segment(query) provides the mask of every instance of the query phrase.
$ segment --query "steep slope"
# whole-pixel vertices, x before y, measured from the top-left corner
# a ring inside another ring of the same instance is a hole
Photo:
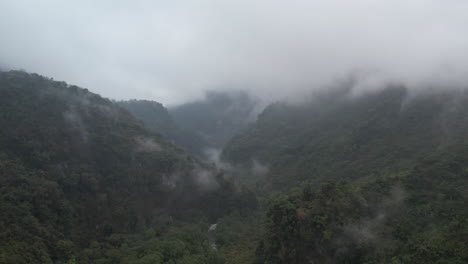
[[[230,141],[224,149],[223,159],[234,164],[249,164],[254,159],[269,165],[269,173],[266,179],[260,181],[259,186],[265,190],[285,190],[305,180],[316,182],[335,179],[356,179],[381,175],[406,167],[425,153],[459,143],[467,139],[468,123],[468,93],[464,91],[449,90],[445,91],[428,91],[417,94],[411,94],[403,87],[391,87],[384,90],[355,97],[351,97],[348,89],[340,90],[319,96],[307,104],[293,105],[282,103],[272,104],[260,115],[257,122],[244,130]]]
[[[468,259],[468,249],[465,244],[468,233],[468,210],[466,206],[468,199],[468,144],[432,153],[414,164],[410,169],[358,184],[340,183],[327,183],[314,193],[309,185],[277,198],[271,204],[267,213],[266,230],[256,252],[256,263],[393,263],[465,263]]]
[[[35,74],[13,71],[0,73],[0,216],[0,263],[73,263],[75,255],[80,263],[147,263],[159,259],[161,264],[185,258],[184,263],[192,258],[207,262],[214,254],[203,236],[192,237],[196,234],[205,234],[197,226],[192,233],[181,230],[176,237],[167,231],[174,221],[197,221],[204,219],[211,221],[224,214],[237,205],[241,198],[234,185],[227,181],[212,168],[162,139],[160,135],[152,132],[125,110],[108,100],[81,88],[54,81]],[[147,237],[136,241],[132,234],[141,234],[148,230],[157,230],[157,237]],[[120,245],[133,246],[122,251],[135,258],[131,261],[116,253]],[[143,250],[143,241],[151,241],[165,245]]]
[[[259,117],[257,122],[244,130],[227,145],[223,154],[224,162],[233,167],[247,167],[256,162],[268,164],[268,172],[262,178],[251,174],[266,209],[255,218],[265,217],[261,223],[251,218],[225,217],[219,224],[219,240],[227,244],[223,249],[233,256],[233,263],[245,263],[248,258],[254,263],[416,263],[466,263],[468,256],[465,240],[467,236],[468,169],[468,92],[460,90],[437,90],[412,93],[401,87],[390,87],[384,90],[355,97],[346,89],[323,94],[305,104],[276,103],[268,107]],[[252,241],[257,241],[257,248],[253,250]],[[243,244],[231,241],[248,241]],[[237,229],[235,235],[229,228]]]
[[[182,128],[177,124],[176,124],[166,108],[162,104],[153,101],[139,100],[130,100],[128,101],[120,101],[118,104],[129,111],[133,115],[145,123],[145,125],[152,130],[159,133],[169,141],[183,148],[189,152],[198,156],[204,155],[202,151],[205,147],[205,143],[201,137],[190,131]]]

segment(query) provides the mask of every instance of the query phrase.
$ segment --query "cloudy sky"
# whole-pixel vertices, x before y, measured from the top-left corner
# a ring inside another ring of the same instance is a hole
[[[166,104],[176,104],[202,96],[205,90],[246,89],[259,96],[273,100],[289,95],[296,96],[323,87],[350,75],[360,76],[359,89],[371,89],[388,81],[404,83],[414,87],[427,85],[454,86],[468,85],[468,1],[464,0],[277,0],[220,0],[168,1],[78,0],[74,1],[48,0],[0,0],[0,67],[5,68],[25,69],[87,88],[92,91],[114,99],[142,98],[156,100]]]

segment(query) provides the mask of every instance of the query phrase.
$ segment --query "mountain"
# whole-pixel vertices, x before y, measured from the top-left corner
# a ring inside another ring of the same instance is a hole
[[[274,190],[284,191],[299,184],[304,181],[321,182],[328,180],[352,180],[377,177],[396,170],[406,168],[427,153],[463,142],[467,139],[468,123],[468,92],[461,90],[437,90],[414,93],[403,87],[389,87],[383,90],[355,96],[346,89],[335,90],[316,96],[307,103],[297,104],[275,103],[267,107],[259,116],[257,122],[244,129],[227,144],[223,152],[223,158],[226,162],[248,166],[254,160],[262,163],[270,169],[266,179],[258,179],[258,185],[267,192]]]
[[[124,109],[109,100],[81,88],[33,74],[18,71],[0,72],[0,207],[0,263],[174,263],[221,263],[219,258],[209,244],[205,230],[210,222],[234,209],[241,204],[255,205],[255,197],[239,190],[235,184],[225,179],[220,172],[168,142],[159,134],[151,131]]]
[[[253,120],[257,103],[255,100],[245,93],[241,92],[208,92],[204,99],[183,104],[171,107],[167,110],[162,104],[153,101],[139,100],[120,101],[118,104],[126,109],[143,122],[149,128],[154,131],[161,133],[166,139],[193,154],[204,159],[209,159],[211,149],[219,150],[240,130]]]
[[[236,133],[250,122],[254,120],[254,116],[257,105],[257,101],[244,92],[208,92],[204,99],[184,104],[169,108],[169,112],[176,124],[185,129],[194,133],[203,140],[204,147],[201,151],[205,151],[210,148],[215,149],[221,149]]]
[[[179,146],[191,153],[198,156],[203,156],[203,150],[206,144],[201,137],[189,130],[181,128],[173,119],[166,108],[160,103],[154,101],[140,100],[130,100],[128,101],[119,101],[118,104],[129,111],[133,115],[142,121],[151,130],[159,133],[170,142]]]
[[[357,95],[348,89],[338,89],[317,95],[305,103],[295,104],[280,102],[268,106],[259,116],[257,122],[244,129],[227,144],[223,152],[222,162],[232,167],[252,167],[256,164],[263,164],[267,171],[261,175],[250,173],[241,177],[256,188],[265,211],[260,212],[261,223],[253,219],[245,218],[236,222],[229,218],[220,222],[220,241],[227,241],[225,249],[230,256],[242,256],[241,260],[231,263],[246,263],[245,259],[258,264],[307,263],[467,263],[468,253],[465,241],[468,236],[467,226],[468,176],[468,92],[464,90],[439,90],[411,91],[403,87],[389,87],[383,90]],[[227,227],[237,230],[238,238]],[[257,241],[255,249],[249,241]]]
[[[468,211],[466,205],[468,198],[468,91],[447,89],[416,91],[393,85],[383,90],[357,94],[348,88],[329,90],[301,103],[278,102],[267,107],[253,123],[247,124],[253,108],[251,99],[222,94],[208,96],[206,100],[166,110],[160,103],[145,101],[113,102],[76,86],[20,71],[0,72],[0,244],[0,263],[101,263],[224,264],[337,263],[466,263],[468,258],[466,243]],[[206,137],[209,147],[221,147],[231,136],[214,168],[171,143],[189,137],[179,131],[193,131]]]

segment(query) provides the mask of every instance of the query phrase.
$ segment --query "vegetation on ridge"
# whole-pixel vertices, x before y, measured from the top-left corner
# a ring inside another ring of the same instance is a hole
[[[0,189],[0,263],[65,263],[75,256],[78,263],[115,263],[115,258],[109,255],[119,248],[113,244],[118,236],[119,245],[131,247],[125,252],[142,261],[146,254],[141,249],[146,240],[156,239],[163,244],[146,251],[162,254],[161,263],[167,263],[197,256],[205,262],[214,254],[203,235],[202,227],[217,218],[233,210],[251,196],[238,192],[236,185],[226,180],[216,170],[162,139],[160,135],[149,130],[125,110],[110,101],[81,88],[54,81],[35,74],[12,71],[0,73]],[[186,220],[195,223],[193,234],[182,227],[175,239],[168,230],[173,229]],[[140,235],[167,226],[154,238],[133,239],[133,235]],[[167,250],[176,250],[176,256],[169,257],[165,255]],[[175,240],[178,247],[174,248],[163,245]],[[164,225],[160,226],[161,219],[169,219]],[[200,245],[194,248],[194,241]],[[87,253],[91,247],[94,253]]]

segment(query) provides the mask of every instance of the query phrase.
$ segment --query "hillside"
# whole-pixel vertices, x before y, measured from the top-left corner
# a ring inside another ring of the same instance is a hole
[[[209,149],[222,149],[227,142],[239,131],[243,128],[250,122],[254,121],[254,116],[257,105],[257,101],[244,92],[208,92],[203,99],[179,105],[169,108],[169,113],[178,126],[197,135],[203,141],[204,147],[201,151],[202,153]]]
[[[158,102],[142,100],[130,100],[128,101],[119,101],[118,104],[129,111],[134,116],[142,121],[150,129],[161,134],[166,139],[172,143],[183,148],[192,154],[199,156],[203,156],[203,150],[206,144],[202,138],[192,131],[182,128],[177,124],[164,106]]]
[[[381,91],[355,96],[345,89],[332,91],[316,96],[304,104],[276,103],[266,108],[255,123],[241,129],[239,114],[234,114],[226,129],[233,133],[232,127],[238,121],[240,131],[227,145],[216,169],[167,141],[181,130],[161,104],[147,101],[113,102],[76,86],[19,71],[0,72],[0,240],[0,263],[67,263],[205,264],[356,263],[466,263],[468,256],[466,245],[468,212],[466,208],[468,169],[468,93],[461,90],[437,90],[413,93],[402,87],[391,87]],[[215,108],[196,106],[206,110],[192,110],[200,119]],[[213,113],[205,124],[208,130],[208,124],[226,114]],[[255,195],[242,182],[256,189]]]
[[[255,263],[390,263],[456,263],[463,264],[468,260],[468,249],[466,245],[468,218],[466,203],[468,199],[468,146],[467,144],[440,151],[436,151],[417,162],[410,169],[393,173],[377,179],[371,179],[358,185],[342,182],[328,182],[314,192],[309,184],[294,190],[287,195],[282,195],[272,201],[266,214],[266,230],[257,246]]]
[[[377,177],[399,169],[406,168],[426,153],[462,142],[467,139],[468,123],[468,95],[467,91],[445,90],[426,91],[415,94],[402,87],[390,87],[382,91],[370,93],[351,98],[349,91],[345,89],[322,94],[303,104],[276,103],[269,106],[260,114],[256,123],[243,130],[228,143],[223,152],[223,159],[227,162],[244,165],[256,160],[269,166],[269,173],[266,179],[259,179],[259,186],[267,192],[273,190],[286,190],[304,181],[321,182],[325,180],[356,179]]]
[[[227,93],[219,92],[207,92],[205,98],[179,105],[173,106],[167,109],[161,104],[153,101],[139,100],[120,101],[118,104],[130,112],[152,130],[161,133],[166,139],[193,154],[204,159],[209,159],[209,151],[214,149],[219,150],[240,130],[253,120],[257,102],[247,94],[242,92]]]
[[[468,0],[395,0],[348,0],[276,1],[263,0],[143,1],[34,1],[0,0],[0,264],[468,264]]]
[[[182,264],[194,258],[201,262],[219,263],[208,243],[205,231],[209,222],[228,212],[242,202],[242,193],[213,168],[204,164],[182,150],[164,140],[162,136],[149,130],[125,110],[112,102],[84,89],[37,75],[16,71],[0,72],[0,212],[0,263],[74,263],[75,259],[80,263],[166,263],[179,259]],[[144,250],[147,243],[156,245]],[[193,222],[189,226],[184,221]]]
[[[245,263],[245,259],[257,264],[309,263],[466,263],[468,256],[466,244],[468,211],[466,204],[468,200],[467,148],[468,114],[468,95],[467,91],[437,90],[412,93],[401,87],[390,87],[384,90],[354,97],[346,90],[337,90],[317,96],[306,104],[275,103],[269,106],[259,117],[257,122],[243,130],[228,143],[223,153],[223,162],[233,167],[248,167],[261,162],[269,171],[260,177],[253,173],[241,176],[256,189],[266,210],[260,213],[261,223],[251,217],[235,221],[229,218],[221,221],[219,239],[227,244],[225,249],[235,263]],[[236,229],[238,236],[228,229]],[[256,249],[251,245],[256,240]]]

